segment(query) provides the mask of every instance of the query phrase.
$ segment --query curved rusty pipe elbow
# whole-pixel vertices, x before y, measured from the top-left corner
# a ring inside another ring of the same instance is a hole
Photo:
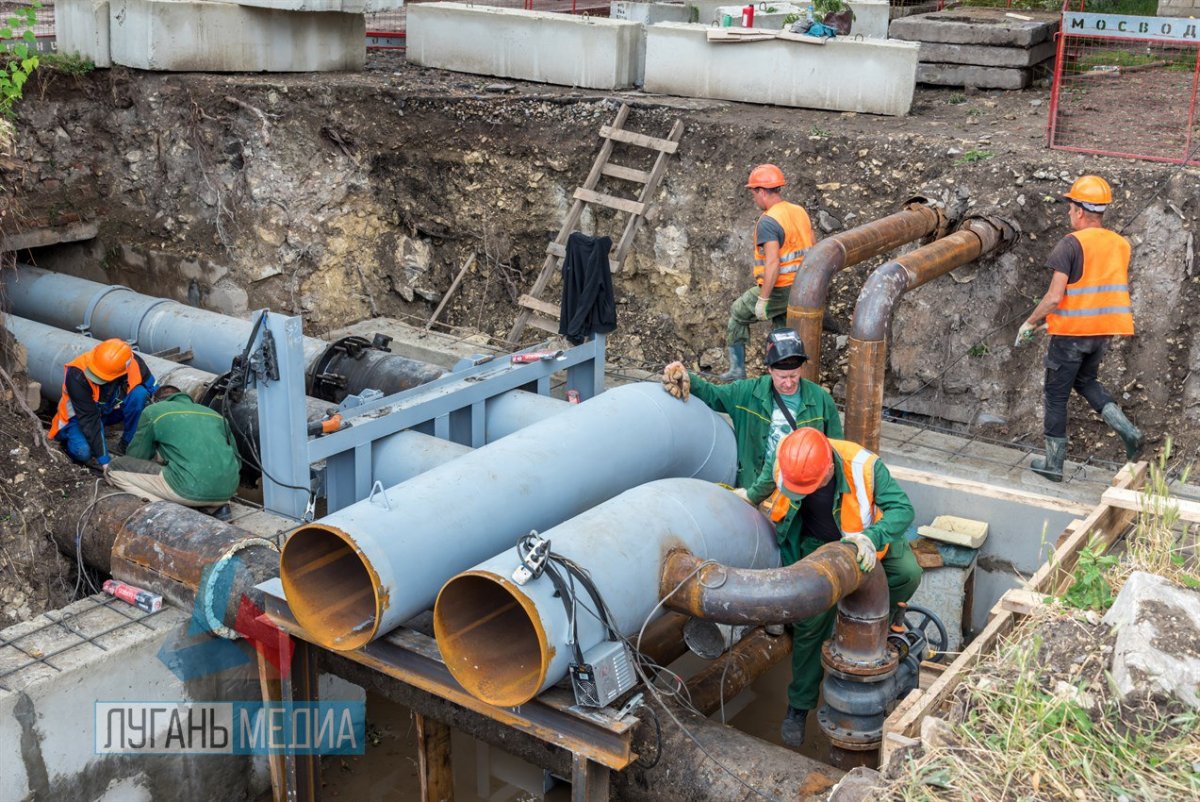
[[[700,618],[727,624],[750,625],[793,622],[824,612],[835,604],[854,620],[886,619],[888,608],[888,588],[881,568],[864,575],[856,564],[854,547],[841,543],[828,543],[804,559],[787,567],[767,569],[740,569],[705,561],[686,550],[675,550],[667,554],[660,577],[660,593],[666,607]]]
[[[1014,225],[1000,218],[977,216],[967,219],[956,232],[885,264],[874,271],[864,284],[855,307],[849,345],[845,431],[847,439],[877,451],[879,446],[886,360],[886,338],[895,307],[905,293],[984,255],[1008,247],[1018,239],[1018,231]]]
[[[945,228],[946,222],[943,212],[923,198],[914,198],[907,203],[902,211],[821,240],[810,249],[791,289],[788,304],[788,325],[799,333],[809,358],[802,370],[802,377],[817,382],[820,373],[822,324],[830,282],[836,273],[906,243],[931,234],[936,235]]]

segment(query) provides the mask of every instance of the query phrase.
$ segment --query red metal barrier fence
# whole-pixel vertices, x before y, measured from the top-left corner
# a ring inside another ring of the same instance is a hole
[[[1048,145],[1055,149],[1177,163],[1197,163],[1196,119],[1197,89],[1200,78],[1197,55],[1200,50],[1200,20],[1085,13],[1065,11],[1059,38],[1050,109]]]

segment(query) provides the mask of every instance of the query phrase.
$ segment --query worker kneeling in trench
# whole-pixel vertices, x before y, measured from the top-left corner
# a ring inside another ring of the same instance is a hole
[[[217,517],[227,518],[227,504],[236,492],[239,484],[239,462],[234,439],[226,419],[215,411],[197,403],[176,387],[165,385],[155,392],[152,403],[143,410],[137,431],[124,456],[115,457],[104,469],[110,484],[130,493],[155,501],[166,501],[197,508],[214,507]]]
[[[859,568],[866,574],[880,561],[887,579],[894,626],[902,629],[902,606],[915,592],[923,575],[905,535],[915,515],[910,501],[877,454],[846,440],[832,440],[813,428],[800,428],[783,438],[772,462],[764,466],[763,473],[776,489],[760,506],[774,524],[784,566],[798,562],[826,543],[840,541],[854,545]],[[817,704],[822,677],[821,644],[832,636],[836,606],[821,614],[793,623],[792,680],[788,688],[788,706],[781,730],[782,741],[793,748],[803,743],[807,715]]]

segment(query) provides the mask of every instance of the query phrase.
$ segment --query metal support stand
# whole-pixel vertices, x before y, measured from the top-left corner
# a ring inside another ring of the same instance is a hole
[[[253,345],[252,373],[259,388],[259,444],[265,509],[296,519],[304,518],[309,504],[311,483],[307,444],[305,390],[305,368],[301,319],[267,312]]]
[[[584,755],[574,753],[572,760],[572,785],[571,798],[572,802],[607,802],[609,794],[610,768],[587,759]]]
[[[260,685],[264,704],[287,705],[296,701],[318,701],[317,649],[304,641],[292,638],[281,630],[276,630],[279,640],[277,649],[257,648]],[[269,755],[268,760],[272,784],[273,802],[317,802],[320,786],[320,757],[315,755],[298,755],[290,751]],[[272,656],[277,656],[277,663],[272,661]]]

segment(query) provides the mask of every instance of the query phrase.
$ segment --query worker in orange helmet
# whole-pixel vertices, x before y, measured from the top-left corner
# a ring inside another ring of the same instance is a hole
[[[785,326],[788,298],[796,274],[802,266],[806,252],[816,241],[808,213],[800,206],[783,200],[780,189],[787,184],[782,170],[774,164],[762,164],[752,170],[746,184],[756,205],[762,212],[755,224],[753,252],[755,286],[737,298],[732,305],[727,330],[729,370],[720,376],[721,380],[732,381],[746,378],[745,365],[745,348],[749,338],[749,326],[756,321],[773,320],[775,329]]]
[[[888,582],[893,617],[901,627],[902,605],[910,599],[920,584],[922,573],[905,535],[915,516],[911,502],[876,454],[852,442],[828,438],[816,429],[801,427],[781,440],[773,462],[763,469],[770,474],[776,490],[760,507],[775,525],[783,565],[794,564],[827,543],[839,541],[853,545],[860,568],[865,574],[881,563]],[[792,680],[788,689],[788,707],[781,729],[782,741],[797,748],[803,743],[807,713],[816,706],[823,674],[820,645],[831,636],[835,617],[835,607],[824,613],[793,623]]]
[[[139,419],[155,388],[155,380],[144,361],[134,353],[126,342],[115,338],[104,341],[64,365],[64,379],[58,408],[51,424],[49,438],[62,443],[68,455],[77,462],[86,463],[93,458],[105,470],[110,460],[104,429],[106,424],[123,424],[122,438],[114,449],[118,453],[123,453],[135,434]]]
[[[1086,175],[1076,180],[1062,200],[1068,204],[1068,218],[1072,231],[1053,248],[1046,264],[1054,271],[1046,295],[1019,329],[1015,346],[1030,341],[1044,319],[1050,338],[1045,360],[1044,413],[1045,458],[1032,461],[1032,470],[1051,481],[1062,482],[1067,446],[1067,403],[1074,388],[1122,439],[1129,462],[1138,459],[1145,443],[1142,432],[1127,418],[1110,393],[1098,382],[1098,370],[1113,336],[1133,336],[1134,330],[1128,274],[1132,246],[1123,236],[1104,227],[1102,217],[1114,197],[1110,185],[1100,176]]]

